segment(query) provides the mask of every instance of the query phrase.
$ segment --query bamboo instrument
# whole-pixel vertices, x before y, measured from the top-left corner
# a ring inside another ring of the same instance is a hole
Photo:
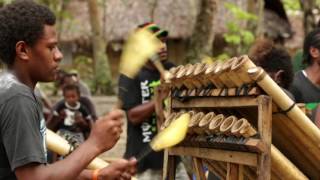
[[[231,134],[232,134],[238,137],[241,136],[243,136],[247,138],[253,136],[257,134],[257,132],[252,126],[245,118],[243,118],[239,119],[232,127],[231,130]]]
[[[219,63],[219,65],[218,63],[214,72],[217,77],[218,75],[218,77],[224,85],[224,86],[229,88],[236,87],[236,86],[227,75],[226,70],[228,70],[223,68],[225,64],[226,63]]]
[[[225,118],[223,114],[219,114],[215,116],[211,121],[209,125],[209,131],[211,134],[215,134],[220,132],[220,130],[219,129],[224,120],[224,118]]]
[[[174,118],[175,120],[175,118],[177,114],[177,113],[174,112],[172,113],[167,117],[169,118],[166,118],[164,122],[161,126],[160,129],[162,130],[169,126],[169,125]]]
[[[198,126],[199,122],[204,115],[204,113],[203,112],[199,112],[195,114],[194,114],[191,119],[189,123],[188,128],[189,128],[188,131],[189,134],[193,134],[198,132],[199,128]]]
[[[242,55],[244,56],[239,57],[236,63],[232,64],[231,71],[232,71],[237,74],[242,81],[243,82],[246,84],[248,84],[252,83],[253,80],[249,77],[248,73],[246,73],[249,68],[252,68],[257,66],[251,61],[247,55]]]
[[[258,85],[268,94],[272,97],[273,101],[283,110],[290,119],[291,120],[286,121],[287,126],[290,126],[291,128],[286,130],[291,134],[289,137],[280,137],[285,141],[289,138],[296,138],[292,141],[302,143],[298,145],[304,150],[297,156],[309,156],[305,154],[313,154],[313,161],[318,164],[318,168],[320,163],[319,157],[320,151],[320,131],[312,122],[294,103],[283,91],[270,77],[270,76],[265,73],[263,69],[259,68],[252,68],[248,70],[248,74],[253,80],[257,81]],[[311,172],[304,165],[299,167],[306,175],[313,179],[320,179],[320,172],[319,168],[316,172]],[[284,152],[288,151],[292,151],[292,147],[287,147]],[[301,162],[304,164],[308,164],[309,167],[311,162],[306,162]],[[296,159],[292,158],[291,160],[293,161]]]
[[[197,63],[197,64],[193,73],[194,78],[198,81],[200,82],[203,87],[207,87],[210,83],[210,80],[203,77],[203,76],[205,72],[208,67],[208,64],[204,63]]]
[[[213,64],[209,65],[209,66],[206,70],[204,74],[204,79],[208,79],[214,84],[216,88],[223,88],[224,86],[224,85],[215,73],[215,70],[218,64],[222,62],[218,61],[215,61]]]
[[[211,121],[215,115],[215,113],[214,112],[210,112],[206,114],[200,121],[198,125],[199,126],[199,130],[201,133],[202,134],[206,133],[209,134],[210,134],[209,131],[209,125]]]
[[[220,132],[226,135],[230,135],[231,133],[231,129],[233,125],[237,122],[237,118],[234,116],[230,116],[226,118],[225,118],[220,126]]]
[[[233,65],[238,63],[238,58],[236,57],[232,57],[234,58],[229,59],[225,64],[223,67],[223,68],[225,72],[229,78],[236,86],[237,87],[241,87],[244,83],[240,78],[237,73],[231,70],[231,69]]]
[[[189,67],[188,68],[185,75],[186,77],[186,81],[190,82],[195,88],[201,88],[202,85],[200,81],[199,81],[195,78],[194,77],[194,73],[199,63],[192,65]]]

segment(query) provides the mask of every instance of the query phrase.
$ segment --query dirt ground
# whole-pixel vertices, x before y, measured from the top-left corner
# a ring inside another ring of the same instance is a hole
[[[125,123],[123,128],[123,132],[119,140],[115,146],[110,150],[100,155],[101,158],[108,161],[111,160],[118,158],[123,156],[125,149],[126,139],[127,135],[126,132],[127,124],[125,119],[124,121]],[[102,115],[107,112],[109,112],[115,103],[116,101],[116,96],[95,96],[92,98],[98,115]]]

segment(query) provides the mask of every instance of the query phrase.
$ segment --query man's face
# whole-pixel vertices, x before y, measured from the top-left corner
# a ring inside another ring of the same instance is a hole
[[[58,66],[60,61],[62,60],[63,56],[57,46],[57,36],[56,31],[54,26],[45,25],[44,27],[44,31],[42,37],[38,39],[35,45],[30,48],[31,50],[30,56],[31,62],[31,67],[30,65],[32,79],[34,79],[38,81],[47,82],[56,80],[58,75]]]
[[[158,53],[160,60],[167,60],[168,59],[167,48],[166,40],[161,38],[160,39],[162,42],[160,51]]]

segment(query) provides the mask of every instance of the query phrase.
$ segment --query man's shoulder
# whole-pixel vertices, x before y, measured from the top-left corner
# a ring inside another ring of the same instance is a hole
[[[9,99],[13,98],[13,97],[21,95],[24,96],[28,97],[32,97],[32,93],[30,88],[23,84],[17,81],[13,75],[6,73],[0,75],[0,105]]]

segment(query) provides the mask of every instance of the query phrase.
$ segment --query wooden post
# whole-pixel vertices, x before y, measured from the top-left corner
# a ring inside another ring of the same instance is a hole
[[[230,180],[243,180],[243,166],[239,164],[229,163],[227,163],[227,178],[225,179]]]
[[[272,126],[272,101],[270,97],[266,96],[259,96],[258,99],[258,130],[260,134],[261,138],[261,139],[265,144],[266,148],[265,152],[259,154],[258,159],[257,170],[257,174],[258,180],[270,180],[271,178],[270,173],[271,175],[271,144],[272,130],[271,132]]]
[[[167,149],[165,150],[164,151],[164,160],[163,164],[164,162],[163,169],[163,175],[162,180],[173,180],[175,179],[176,163],[175,156],[169,155],[168,153],[168,149]]]

